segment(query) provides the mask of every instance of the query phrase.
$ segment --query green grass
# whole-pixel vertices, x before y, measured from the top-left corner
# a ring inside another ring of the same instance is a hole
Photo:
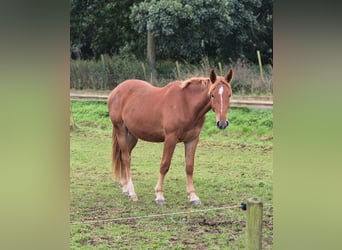
[[[207,114],[206,122],[201,133],[201,138],[211,140],[212,137],[216,140],[222,140],[230,142],[245,143],[252,143],[273,144],[266,142],[273,139],[273,115],[272,110],[258,110],[246,108],[231,108],[228,115],[230,123],[229,128],[224,130],[218,130],[215,124],[215,116],[214,112],[210,111]],[[99,131],[104,130],[104,131],[111,130],[112,125],[109,120],[109,116],[106,102],[72,101],[71,106],[74,118],[78,126],[81,126],[85,130]]]
[[[139,141],[132,155],[132,177],[139,200],[136,204],[122,195],[117,183],[113,182],[110,165],[111,153],[111,127],[106,104],[101,102],[93,102],[73,101],[71,104],[74,118],[79,128],[71,132],[70,143],[71,156],[70,183],[71,200],[70,209],[71,230],[70,249],[245,249],[245,212],[237,208],[217,210],[209,210],[216,208],[239,205],[248,198],[253,197],[261,198],[265,204],[272,204],[272,110],[254,110],[234,108],[229,111],[230,127],[223,131],[216,129],[213,112],[209,112],[196,153],[194,180],[196,191],[202,202],[201,206],[193,207],[189,204],[185,190],[184,149],[182,144],[177,145],[169,172],[166,177],[164,188],[166,204],[161,207],[155,205],[154,189],[158,176],[163,144]],[[272,249],[272,206],[265,206],[264,211],[263,245],[265,249]],[[197,211],[198,212],[157,217],[103,222],[103,220],[169,213]],[[78,224],[93,220],[99,222]]]

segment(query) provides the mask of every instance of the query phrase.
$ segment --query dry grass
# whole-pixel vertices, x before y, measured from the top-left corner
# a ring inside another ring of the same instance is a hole
[[[100,61],[83,61],[77,60],[71,61],[71,72],[70,76],[71,88],[78,89],[92,89],[101,90],[112,89],[121,82],[130,78],[137,78],[152,82],[154,85],[163,86],[169,82],[176,80],[184,80],[192,77],[201,76],[209,76],[209,73],[212,68],[216,69],[218,74],[223,75],[227,72],[229,68],[233,68],[235,74],[233,80],[232,85],[234,93],[242,95],[272,95],[273,91],[272,68],[269,64],[263,67],[264,74],[262,80],[258,66],[239,60],[237,62],[226,65],[210,62],[208,58],[204,57],[198,65],[191,65],[185,62],[162,61],[156,63],[156,67],[153,71],[143,62],[139,61],[133,56],[102,56]]]

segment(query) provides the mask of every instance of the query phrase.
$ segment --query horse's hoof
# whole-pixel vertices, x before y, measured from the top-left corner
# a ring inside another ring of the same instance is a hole
[[[131,195],[133,196],[129,196],[132,201],[138,201],[138,199],[137,195]]]
[[[190,201],[191,205],[192,205],[196,206],[201,205],[201,201],[199,199],[197,200],[192,200]]]
[[[159,206],[161,206],[165,204],[165,200],[159,199],[157,201],[156,199],[156,204]]]

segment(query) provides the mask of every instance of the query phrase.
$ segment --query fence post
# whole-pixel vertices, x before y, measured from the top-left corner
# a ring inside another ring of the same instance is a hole
[[[255,198],[251,198],[247,200],[247,221],[246,225],[247,233],[247,240],[246,244],[248,250],[261,250],[262,248],[262,232],[263,210],[263,205],[261,201],[259,199]]]
[[[263,71],[261,57],[260,52],[261,51],[257,50],[257,55],[259,66],[260,72],[260,76],[262,81],[265,82],[263,74]]]

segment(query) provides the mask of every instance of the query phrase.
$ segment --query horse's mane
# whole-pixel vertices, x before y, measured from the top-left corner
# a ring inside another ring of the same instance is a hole
[[[209,78],[201,77],[194,77],[189,79],[188,79],[182,82],[180,86],[182,89],[185,88],[192,83],[202,84],[202,86],[206,87],[207,85],[210,81],[210,79]]]
[[[201,77],[195,77],[188,79],[182,82],[180,86],[182,89],[185,88],[192,83],[201,84],[202,84],[203,87],[208,87],[206,86],[210,83],[210,79],[209,78]],[[210,86],[208,93],[209,93],[216,87],[218,83],[216,82]],[[231,88],[229,83],[223,82],[230,88]]]

